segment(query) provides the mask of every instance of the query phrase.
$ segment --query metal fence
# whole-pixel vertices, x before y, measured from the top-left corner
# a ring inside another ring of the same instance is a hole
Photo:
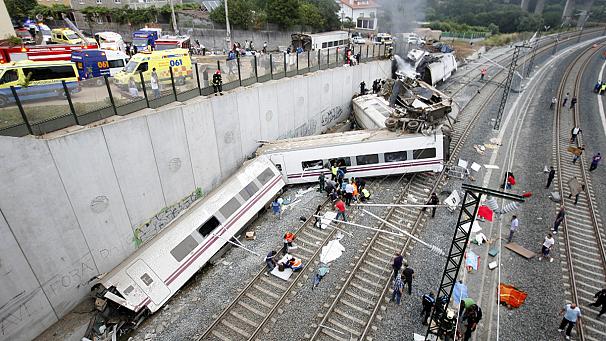
[[[41,135],[75,125],[84,125],[103,120],[115,115],[123,116],[145,108],[156,108],[177,101],[181,102],[199,96],[207,96],[213,93],[212,76],[217,69],[221,70],[223,83],[223,91],[249,85],[336,67],[344,64],[346,60],[344,47],[313,51],[309,51],[298,54],[276,53],[251,56],[243,56],[231,61],[221,60],[193,63],[191,76],[179,77],[170,69],[170,79],[161,80],[159,89],[152,89],[149,80],[145,80],[142,73],[136,74],[128,80],[128,84],[119,84],[110,77],[99,77],[80,81],[77,86],[65,82],[52,93],[53,97],[35,100],[36,86],[24,87],[11,87],[10,93],[0,94],[0,135],[20,137],[28,135]],[[360,62],[372,61],[386,56],[389,52],[384,45],[360,45],[353,48],[353,55],[360,55]]]

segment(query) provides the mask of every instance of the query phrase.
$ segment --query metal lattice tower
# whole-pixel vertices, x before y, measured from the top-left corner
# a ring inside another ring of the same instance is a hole
[[[536,55],[536,53],[540,38],[541,34],[540,36],[540,29],[536,40],[532,49],[532,52],[531,57],[529,61],[528,67],[526,73],[526,77],[530,77],[529,76],[531,73],[534,66],[534,62]]]
[[[496,118],[494,126],[494,130],[499,130],[502,117],[508,98],[516,68],[520,53],[521,49],[527,46],[520,45],[515,47],[512,57],[512,59],[508,73],[506,78],[503,83],[503,93],[500,104],[498,109]]]
[[[442,337],[444,332],[441,323],[448,308],[461,264],[462,264],[471,233],[471,229],[479,208],[481,196],[485,194],[489,195],[495,198],[503,198],[517,202],[524,202],[524,198],[520,196],[508,193],[471,185],[463,184],[462,187],[465,191],[458,220],[444,270],[439,288],[436,296],[436,300],[441,297],[446,296],[448,299],[444,307],[440,311],[433,309],[426,336],[427,341],[430,334]],[[469,224],[468,230],[462,226]]]

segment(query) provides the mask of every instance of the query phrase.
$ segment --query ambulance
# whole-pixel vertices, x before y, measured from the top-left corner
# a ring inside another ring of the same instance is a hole
[[[23,61],[7,63],[0,65],[0,107],[3,107],[15,101],[10,86],[14,87],[21,101],[25,102],[65,96],[65,92],[63,86],[62,81],[64,81],[71,94],[79,92],[80,88],[78,72],[74,63],[66,61],[35,62],[33,61],[25,60]]]
[[[60,28],[56,29],[52,29],[51,34],[51,40],[53,43],[66,44],[83,44],[82,39],[72,30],[65,28]],[[83,43],[96,43],[95,39],[86,39],[88,41]]]
[[[181,85],[185,83],[187,78],[192,78],[192,65],[188,49],[171,49],[171,50],[153,51],[145,51],[138,53],[132,57],[123,70],[115,74],[114,79],[114,83],[121,87],[127,87],[130,78],[134,76],[137,81],[140,79],[139,72],[143,73],[144,80],[149,83],[152,71],[155,67],[160,83],[169,84],[171,81],[169,68],[172,68],[174,80],[176,85]]]

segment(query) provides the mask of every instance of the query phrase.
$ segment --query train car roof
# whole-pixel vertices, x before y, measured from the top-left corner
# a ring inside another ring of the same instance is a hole
[[[268,154],[283,151],[288,151],[342,145],[349,145],[362,142],[367,142],[391,140],[399,139],[404,136],[415,137],[420,137],[425,136],[419,133],[409,133],[393,132],[386,129],[380,129],[376,130],[363,130],[335,133],[310,136],[268,142],[257,149],[257,155]]]
[[[167,224],[165,228],[158,233],[150,240],[146,242],[140,247],[130,254],[130,256],[101,277],[100,280],[101,284],[105,280],[122,271],[125,267],[129,267],[132,263],[138,259],[138,255],[142,254],[148,249],[154,246],[155,243],[171,231],[171,226],[180,222],[186,218],[187,213],[199,208],[208,202],[212,200],[215,196],[219,197],[225,195],[229,195],[228,190],[226,185],[236,180],[238,176],[245,173],[249,166],[256,164],[260,164],[267,163],[268,165],[272,165],[268,158],[263,156],[261,156],[251,160],[245,161],[238,171],[222,182],[220,186],[214,189],[200,200],[195,202],[187,209],[181,212]],[[206,210],[209,216],[214,214],[217,212],[210,212]],[[235,193],[233,195],[237,194],[240,190],[240,189]]]

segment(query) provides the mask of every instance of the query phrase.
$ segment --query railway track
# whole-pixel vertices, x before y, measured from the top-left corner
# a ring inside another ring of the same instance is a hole
[[[566,258],[561,260],[564,273],[566,294],[585,312],[577,328],[579,340],[606,340],[606,321],[595,319],[598,310],[587,305],[594,302],[594,293],[602,289],[606,280],[606,257],[603,241],[603,224],[595,206],[596,197],[591,184],[591,178],[588,172],[588,164],[582,156],[576,164],[572,164],[572,154],[567,152],[570,142],[570,132],[573,126],[581,127],[579,111],[577,109],[571,110],[558,104],[554,119],[554,133],[553,154],[557,167],[557,185],[566,212],[564,227],[559,235],[559,241],[564,245]],[[564,74],[558,90],[558,98],[563,98],[568,91],[574,97],[581,93],[581,82],[582,76],[588,64],[600,50],[590,48],[577,56],[569,65]],[[567,185],[568,181],[574,177],[586,185],[586,190],[580,194],[578,204],[574,204],[575,197],[568,198],[570,192]],[[583,145],[582,137],[580,133],[576,144]]]
[[[373,321],[379,313],[381,304],[384,302],[382,298],[390,292],[391,278],[391,258],[396,251],[409,256],[409,249],[414,244],[414,240],[408,237],[402,238],[387,236],[377,232],[367,244],[335,298],[317,324],[313,325],[315,329],[310,340],[362,340],[369,336]],[[462,108],[457,120],[452,137],[450,167],[457,159],[466,139],[478,118],[498,92],[498,84],[506,75],[501,72],[493,78],[494,82],[484,84],[481,89],[490,91],[491,95],[486,98],[474,97]],[[409,195],[426,200],[431,192],[437,192],[446,182],[446,168],[435,177],[424,174],[416,175],[412,184],[408,187],[409,191],[402,193],[397,202],[405,204]],[[407,208],[391,208],[383,219],[391,225],[399,226],[412,235],[417,235],[426,219],[419,209]],[[542,53],[552,48],[544,45],[537,53]],[[388,224],[382,222],[379,228],[386,229]],[[407,220],[414,223],[405,224]]]
[[[301,259],[305,267],[302,271],[296,272],[286,281],[281,280],[274,276],[266,276],[264,266],[230,304],[222,312],[197,340],[260,340],[264,338],[257,336],[269,331],[269,325],[275,322],[275,315],[282,312],[282,307],[290,303],[290,298],[296,295],[297,289],[309,281],[309,274],[313,272],[311,264],[317,263],[322,247],[329,241],[333,239],[337,229],[329,227],[324,230],[314,227],[315,220],[311,214],[295,233],[297,237],[295,243],[298,247],[289,253]],[[388,177],[384,177],[378,181],[367,186],[375,193]],[[322,206],[322,211],[332,210],[331,202],[327,199]],[[397,181],[398,185],[406,176],[402,175]],[[349,219],[356,216],[354,212],[350,212]]]
[[[376,233],[366,244],[366,249],[335,299],[311,338],[316,339],[321,334],[323,339],[341,339],[345,335],[362,337],[368,333],[368,329],[378,310],[383,295],[389,285],[390,261],[392,254],[398,249],[406,251],[414,242],[409,238],[386,237],[382,234]],[[197,340],[262,340],[261,334],[269,331],[269,326],[277,320],[277,314],[283,313],[283,307],[288,304],[300,286],[309,279],[308,269],[295,273],[287,282],[271,277],[266,277],[264,267],[257,274],[204,332]],[[502,72],[493,78],[495,82],[482,84],[482,89],[486,88],[493,94],[483,101],[475,97],[462,108],[461,113],[465,113],[475,106],[480,107],[471,114],[458,114],[451,150],[451,161],[456,159],[471,128],[498,88],[497,82],[505,76]],[[296,231],[298,248],[293,254],[303,260],[304,264],[312,264],[318,258],[322,246],[334,236],[336,230],[331,228],[321,230],[313,227],[313,219],[309,219]],[[410,177],[399,198],[398,202],[406,201],[409,194],[426,201],[430,193],[445,183],[445,171],[437,175],[419,174]],[[425,221],[424,215],[420,214],[418,209],[399,208],[388,210],[388,221],[400,226],[406,221],[415,221],[404,229],[415,235]],[[360,317],[349,316],[342,320],[345,311],[361,313]],[[337,324],[331,333],[329,323]]]

